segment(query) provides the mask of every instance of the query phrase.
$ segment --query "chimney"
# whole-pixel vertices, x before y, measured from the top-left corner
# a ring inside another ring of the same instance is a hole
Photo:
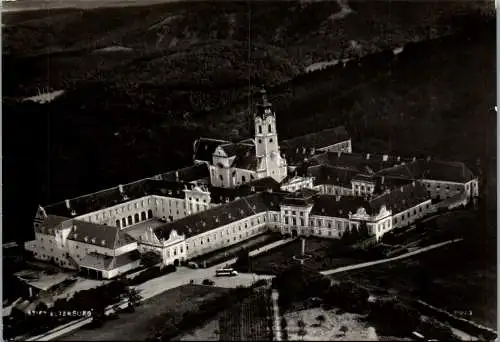
[[[255,192],[255,187],[253,186],[251,186],[251,192]]]
[[[370,158],[370,154],[368,154],[370,153],[366,154],[366,159],[369,160]]]
[[[416,157],[413,157],[412,160],[414,163],[416,161]]]
[[[122,195],[124,191],[123,189],[123,185],[119,184],[121,185],[118,185],[119,191]]]
[[[398,156],[397,158],[397,162],[400,162],[400,157]]]
[[[382,158],[385,163],[388,159],[388,155],[386,154],[382,156],[384,157]]]
[[[429,161],[430,163],[431,158],[429,155],[426,159],[428,163]]]
[[[404,191],[404,187],[402,185],[400,188],[400,192],[403,192]]]
[[[415,187],[415,181],[413,181],[412,184],[413,187]]]
[[[304,146],[302,149],[302,154],[306,154],[306,149]]]
[[[177,170],[175,173],[176,181],[180,180],[179,179],[179,173]]]
[[[385,178],[385,176],[382,176],[381,180],[381,184],[384,184]]]
[[[66,199],[65,201],[66,207],[67,209],[71,209],[70,202],[70,200]]]
[[[337,157],[340,158],[342,153],[343,152],[339,151],[337,153]]]
[[[315,153],[315,148],[313,147],[310,152],[311,155],[314,155]]]
[[[336,201],[339,202],[341,198],[341,196],[340,195],[336,195]]]

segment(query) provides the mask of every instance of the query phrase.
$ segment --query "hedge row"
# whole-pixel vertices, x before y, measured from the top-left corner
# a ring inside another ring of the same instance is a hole
[[[150,280],[176,271],[176,266],[172,265],[168,265],[163,267],[157,266],[152,267],[140,273],[136,276],[130,279],[126,280],[127,285],[138,285]]]

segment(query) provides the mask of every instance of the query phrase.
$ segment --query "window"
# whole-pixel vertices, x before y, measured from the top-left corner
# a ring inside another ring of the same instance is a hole
[[[132,217],[133,216],[128,216],[127,220],[128,218],[128,225],[132,225],[133,224]]]
[[[300,218],[300,224],[301,226],[305,226],[304,219],[302,218]]]
[[[269,142],[272,143],[273,141],[272,137],[271,139],[270,137]]]
[[[262,143],[262,139],[258,139],[258,142],[259,144]]]
[[[292,223],[295,227],[296,223],[296,218],[294,217],[292,217]]]
[[[296,215],[296,211],[292,211],[292,215]]]
[[[259,134],[262,134],[262,126],[260,125],[259,124],[258,129]]]
[[[302,212],[299,212],[299,214],[302,218],[304,216],[304,212],[300,211]]]
[[[285,217],[285,224],[287,224],[288,226],[289,222],[289,218],[287,217]]]
[[[116,225],[119,229],[120,227],[120,220],[116,220]]]
[[[223,180],[223,175],[219,175],[219,178],[222,182]]]
[[[246,182],[246,177],[244,176],[241,177],[242,182]]]
[[[268,126],[268,132],[271,133],[272,131],[272,127],[270,123]]]

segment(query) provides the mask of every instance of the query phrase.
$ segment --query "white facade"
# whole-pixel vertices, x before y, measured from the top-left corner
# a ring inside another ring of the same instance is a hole
[[[312,189],[314,189],[313,181],[313,177],[302,177],[296,176],[289,181],[285,184],[281,185],[280,189],[284,191],[286,191],[293,192],[298,191],[303,188]]]

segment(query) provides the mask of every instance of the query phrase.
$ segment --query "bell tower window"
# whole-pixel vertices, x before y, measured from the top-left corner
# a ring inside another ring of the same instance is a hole
[[[272,128],[270,123],[268,126],[268,132],[271,133],[272,132]]]

